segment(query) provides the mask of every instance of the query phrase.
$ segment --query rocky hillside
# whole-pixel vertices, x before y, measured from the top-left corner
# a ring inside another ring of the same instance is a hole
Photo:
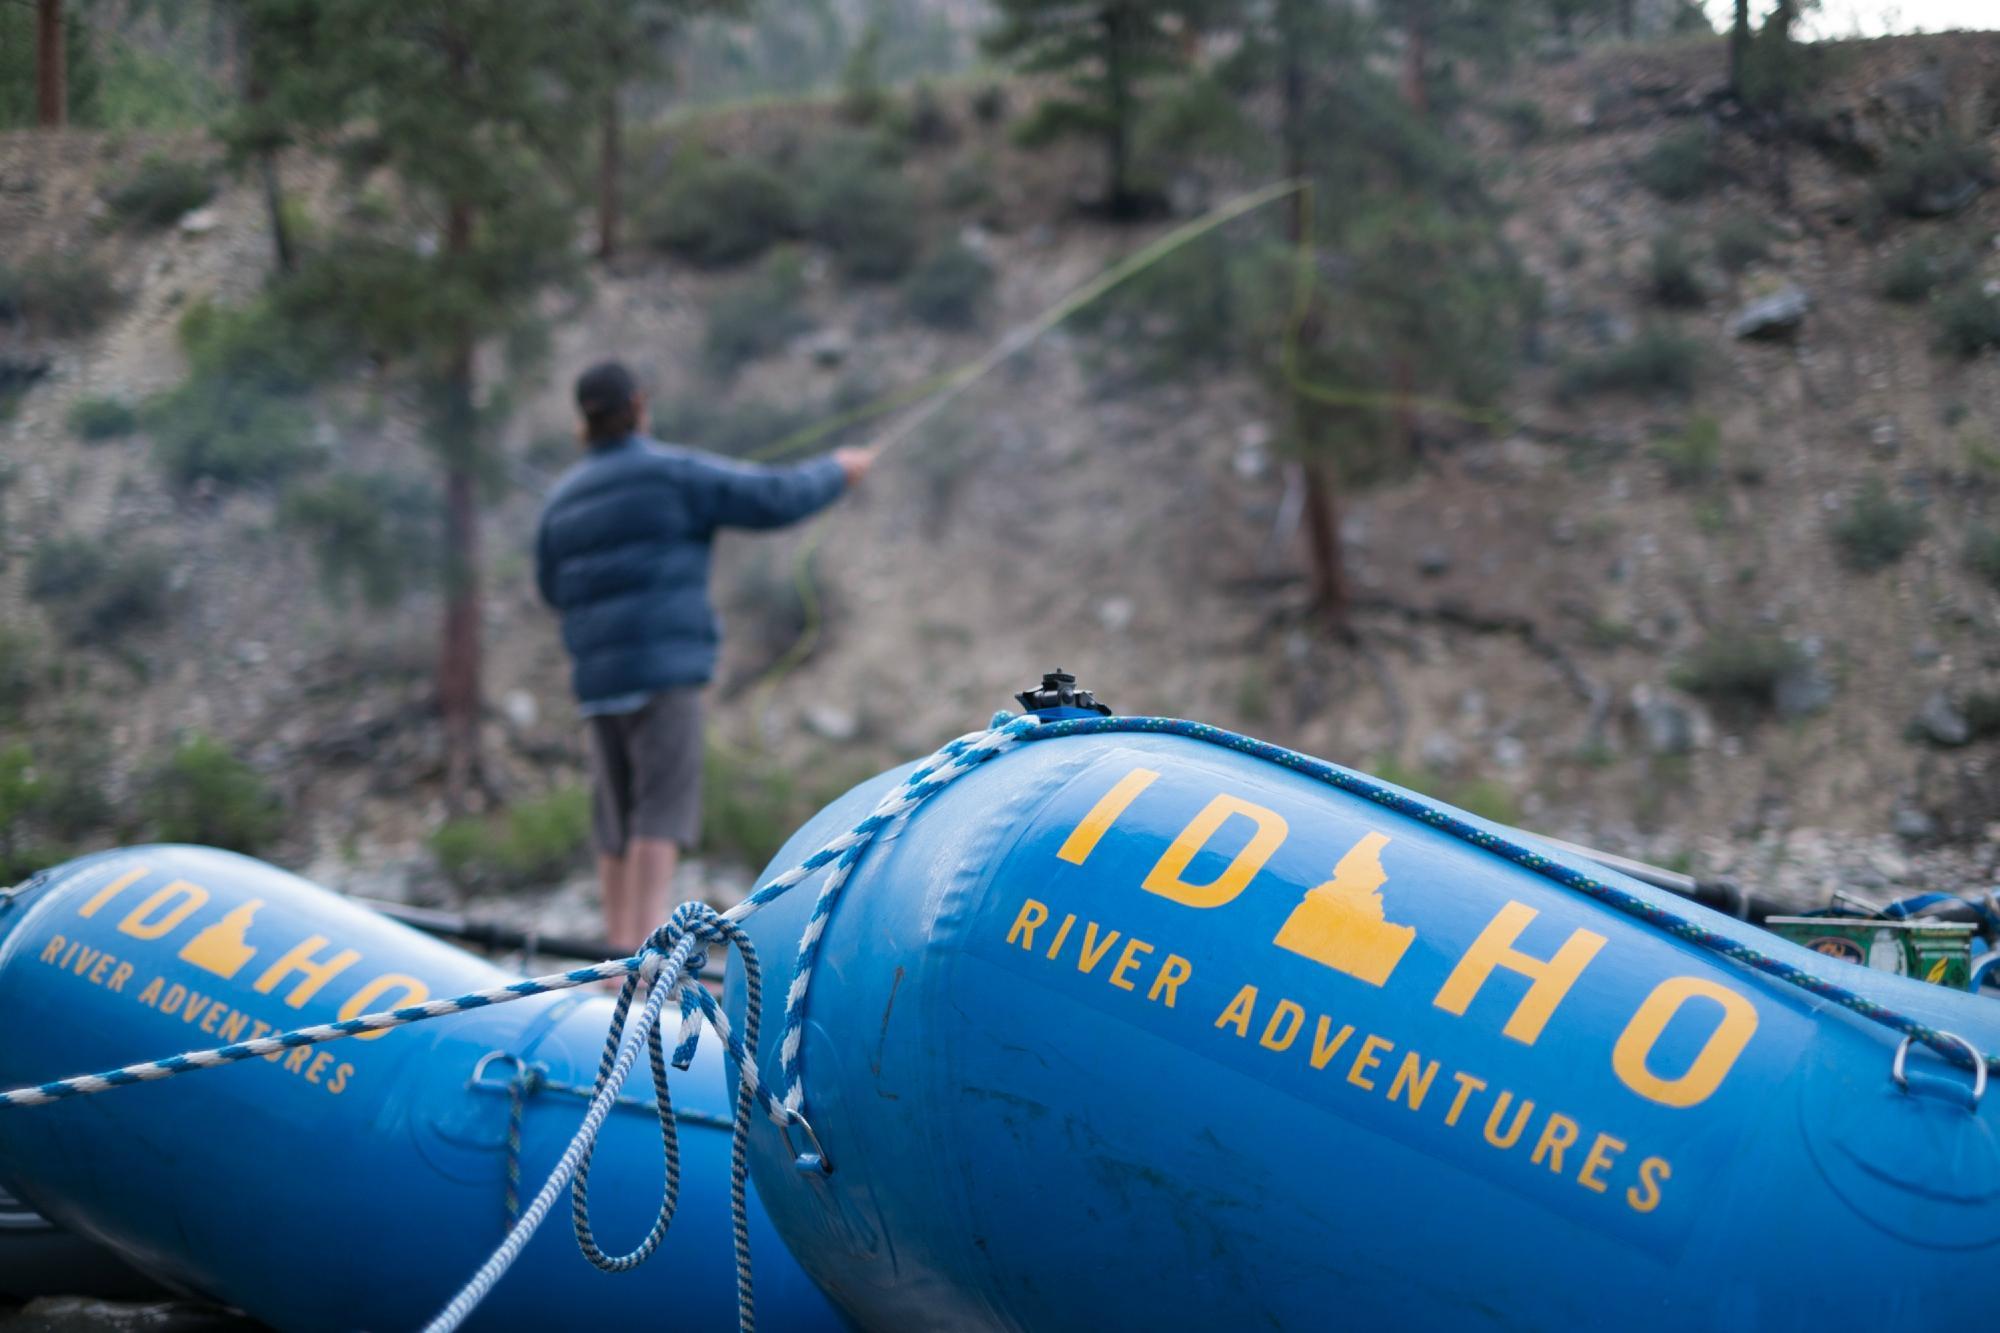
[[[2000,356],[1978,336],[2000,283],[2000,198],[1978,171],[1913,168],[1921,145],[2000,146],[2000,36],[1896,39],[1835,47],[1809,135],[1780,141],[1727,116],[1719,40],[1619,49],[1525,66],[1478,125],[1515,246],[1545,293],[1503,421],[1479,426],[1427,415],[1423,464],[1405,480],[1350,498],[1346,542],[1360,602],[1358,646],[1328,636],[1308,612],[1298,568],[1295,471],[1277,453],[1270,397],[1247,378],[1191,373],[1142,382],[1108,374],[1088,334],[1058,329],[908,439],[858,496],[806,534],[725,540],[717,586],[734,630],[716,700],[715,801],[747,783],[788,817],[851,778],[970,728],[1058,662],[1120,709],[1208,718],[1378,772],[1533,828],[1820,902],[1831,887],[1986,886],[2000,859]],[[36,683],[5,729],[50,753],[102,721],[112,800],[125,801],[178,736],[214,734],[278,787],[291,815],[273,854],[330,881],[401,895],[436,883],[427,838],[442,820],[434,729],[423,708],[436,605],[425,596],[378,613],[324,595],[315,560],[267,489],[169,485],[146,432],[86,443],[72,413],[93,395],[134,402],[186,373],[177,326],[193,304],[246,300],[269,266],[260,196],[240,183],[162,232],[106,231],[101,190],[158,145],[72,135],[0,137],[0,227],[9,259],[89,246],[107,262],[120,302],[95,333],[17,329],[3,349],[21,384],[0,434],[6,465],[0,613]],[[808,246],[782,345],[725,377],[703,367],[709,315],[745,278],[637,252],[560,310],[546,371],[514,387],[507,474],[489,513],[489,687],[498,794],[516,800],[578,781],[580,748],[553,626],[532,592],[528,548],[539,495],[567,459],[566,382],[606,353],[630,359],[695,444],[777,404],[769,433],[964,361],[1147,238],[1072,213],[1086,156],[1020,150],[969,91],[940,108],[949,128],[908,162],[933,233],[956,233],[997,275],[974,327],[942,331],[911,316],[897,288],[853,283]],[[62,629],[59,607],[30,588],[41,546],[74,536],[166,565],[170,613],[110,646]],[[363,381],[318,402],[316,445],[340,465],[425,473],[413,404]],[[779,143],[825,115],[811,107],[741,112],[707,130],[722,146]],[[346,206],[307,166],[287,164],[310,209]]]

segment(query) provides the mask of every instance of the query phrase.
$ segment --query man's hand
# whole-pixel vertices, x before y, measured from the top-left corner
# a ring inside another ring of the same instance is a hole
[[[876,460],[877,452],[875,448],[844,447],[833,450],[831,456],[844,474],[846,486],[852,488],[863,479]]]

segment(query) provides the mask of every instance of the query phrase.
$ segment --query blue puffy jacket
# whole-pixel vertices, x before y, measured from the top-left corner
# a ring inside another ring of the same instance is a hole
[[[712,677],[721,631],[708,591],[712,539],[719,527],[776,528],[805,518],[832,502],[844,491],[844,473],[829,456],[786,468],[744,464],[634,436],[619,444],[596,450],[561,478],[542,511],[537,538],[537,580],[542,597],[561,614],[563,640],[572,660],[574,690],[583,704],[676,686],[704,684]]]

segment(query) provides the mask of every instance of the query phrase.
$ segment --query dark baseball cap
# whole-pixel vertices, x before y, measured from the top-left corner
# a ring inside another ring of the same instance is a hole
[[[618,361],[607,361],[589,368],[575,382],[575,397],[578,408],[586,417],[601,417],[623,410],[631,405],[637,392],[636,382],[628,369]]]

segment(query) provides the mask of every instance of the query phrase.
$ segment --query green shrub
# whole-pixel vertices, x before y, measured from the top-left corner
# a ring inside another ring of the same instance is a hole
[[[871,766],[858,759],[824,756],[809,764],[790,765],[768,757],[737,751],[711,739],[705,749],[701,843],[704,854],[759,869],[766,865],[795,830],[816,811],[866,777]]]
[[[882,117],[889,107],[889,96],[884,90],[880,71],[883,31],[878,23],[871,22],[851,49],[842,70],[840,82],[841,92],[839,110],[843,119],[858,125],[870,124]]]
[[[1092,335],[1112,364],[1153,382],[1224,368],[1251,351],[1267,327],[1266,312],[1278,308],[1270,299],[1274,290],[1267,282],[1273,253],[1212,242],[1187,247],[1164,262],[1144,269],[1077,313],[1073,321],[1077,331]],[[1353,374],[1345,365],[1334,373]]]
[[[1561,387],[1567,397],[1616,391],[1685,397],[1693,392],[1700,368],[1701,352],[1697,342],[1668,328],[1653,326],[1642,330],[1636,337],[1588,358],[1572,362],[1563,372]]]
[[[159,551],[138,550],[114,555],[98,543],[79,538],[53,538],[36,547],[28,572],[27,593],[42,606],[60,635],[72,644],[105,644],[165,621],[169,604],[168,559]]]
[[[910,96],[905,117],[904,134],[909,143],[926,147],[933,147],[952,143],[957,137],[957,128],[934,86],[927,81],[919,81]]]
[[[1706,300],[1707,293],[1692,256],[1677,233],[1665,232],[1655,237],[1651,250],[1648,273],[1648,284],[1651,297],[1661,305],[1678,308],[1697,308]]]
[[[0,324],[18,321],[50,336],[65,337],[87,334],[101,325],[121,300],[107,268],[89,255],[43,252],[18,259],[0,258]]]
[[[72,841],[108,823],[113,813],[103,793],[104,749],[100,735],[85,723],[62,731],[57,742],[32,747],[22,742],[0,749],[0,884],[11,883],[70,857]]]
[[[748,362],[773,351],[812,326],[801,306],[804,290],[803,262],[795,251],[782,251],[768,258],[757,271],[726,288],[711,305],[703,347],[708,364],[719,374],[730,375]]]
[[[1884,209],[1911,217],[1933,217],[1956,211],[1991,180],[1992,156],[1981,146],[1945,134],[1922,142],[1897,146],[1887,155],[1873,185],[1876,198]]]
[[[82,397],[74,403],[67,417],[69,429],[86,441],[101,441],[129,435],[138,425],[138,416],[135,410],[122,399],[100,395]]]
[[[1493,116],[1509,133],[1517,145],[1525,146],[1541,138],[1546,132],[1546,116],[1539,102],[1529,98],[1515,98],[1495,106],[1492,111]]]
[[[1965,562],[1972,571],[1994,588],[2000,589],[2000,527],[1979,527],[1970,534],[1965,551]]]
[[[1519,804],[1511,790],[1502,783],[1490,778],[1456,779],[1431,769],[1412,768],[1389,757],[1371,762],[1368,771],[1382,781],[1428,796],[1492,822],[1509,826],[1518,824],[1521,817]]]
[[[143,418],[152,440],[154,458],[169,481],[187,488],[205,479],[220,486],[239,486],[280,481],[316,460],[319,451],[309,441],[310,416],[296,400],[273,396],[252,382],[212,376],[198,376],[148,402]]]
[[[870,140],[849,138],[829,141],[816,148],[806,189],[805,214],[809,234],[834,252],[846,276],[857,281],[891,280],[901,276],[913,264],[921,244],[918,198],[901,171],[886,161],[883,146]]]
[[[1772,229],[1761,219],[1747,213],[1730,213],[1716,225],[1713,241],[1716,262],[1726,271],[1733,273],[1739,272],[1767,258],[1773,238]]]
[[[288,289],[241,306],[227,307],[203,299],[192,304],[179,320],[177,334],[194,374],[250,382],[271,395],[304,395],[328,377],[352,354],[338,332],[296,310],[293,304],[316,300],[316,292]]]
[[[1970,360],[1988,349],[2000,348],[2000,292],[1990,291],[1974,280],[1957,285],[1935,302],[1935,313],[1938,346],[1946,351]]]
[[[1008,108],[1008,96],[1004,85],[992,83],[981,87],[973,96],[971,106],[974,117],[983,125],[991,126],[999,124],[1006,116]]]
[[[0,626],[0,723],[17,724],[39,687],[41,678],[38,645],[28,634]]]
[[[151,399],[140,414],[152,438],[155,460],[172,483],[185,487],[205,479],[222,487],[278,482],[319,460],[319,451],[310,441],[312,421],[304,396],[328,374],[343,354],[327,334],[291,317],[277,299],[269,298],[231,309],[202,301],[181,318],[179,333],[192,370],[184,384]]]
[[[1703,415],[1690,419],[1679,434],[1655,439],[1652,451],[1662,464],[1671,483],[1681,486],[1694,486],[1712,481],[1719,475],[1722,453],[1722,437],[1720,425],[1715,418]]]
[[[1960,710],[1967,722],[1970,740],[1983,740],[2000,734],[2000,693],[1985,691],[1975,691],[1967,695],[1963,701]]]
[[[1661,198],[1671,201],[1685,201],[1696,197],[1709,189],[1719,175],[1712,136],[1704,126],[1690,125],[1671,132],[1657,141],[1635,166],[1635,173],[1642,184]]]
[[[303,535],[317,554],[322,583],[329,597],[339,603],[352,593],[370,608],[385,609],[396,606],[411,589],[426,582],[437,566],[434,504],[423,485],[389,475],[347,473],[296,485],[287,491],[279,507],[279,523]]]
[[[112,216],[123,224],[153,229],[171,226],[186,214],[211,200],[215,190],[212,168],[204,164],[158,154],[148,155],[129,179],[103,193]]]
[[[1731,628],[1713,632],[1672,671],[1671,680],[1676,687],[1720,705],[1761,711],[1774,708],[1778,683],[1805,661],[1800,649],[1768,631]]]
[[[451,820],[438,829],[430,839],[431,850],[445,876],[462,889],[517,890],[551,886],[585,864],[590,827],[590,795],[583,786],[567,786],[486,817]]]
[[[1902,246],[1886,261],[1878,272],[1877,289],[1884,298],[1898,303],[1915,304],[1927,300],[1943,279],[1945,266],[1934,248],[1922,242],[1911,242]]]
[[[1924,534],[1926,524],[1918,505],[1896,500],[1878,478],[1870,478],[1852,504],[1833,526],[1831,534],[1844,563],[1858,572],[1873,572],[1898,562]]]
[[[137,811],[150,836],[160,841],[196,843],[255,855],[281,834],[286,816],[279,797],[262,777],[217,740],[197,733],[181,743],[143,778],[137,797]]]
[[[906,308],[923,323],[940,328],[965,329],[976,324],[979,308],[994,282],[993,268],[982,256],[955,241],[936,250],[907,277],[902,289]]]
[[[995,166],[989,155],[981,154],[972,158],[956,162],[948,169],[941,182],[941,202],[946,209],[962,212],[984,209],[994,201],[995,193],[992,182]]]
[[[649,210],[647,232],[655,245],[701,265],[720,266],[751,260],[799,229],[799,203],[789,181],[765,165],[744,159],[719,159],[698,156],[690,164],[678,167],[655,208]]]

